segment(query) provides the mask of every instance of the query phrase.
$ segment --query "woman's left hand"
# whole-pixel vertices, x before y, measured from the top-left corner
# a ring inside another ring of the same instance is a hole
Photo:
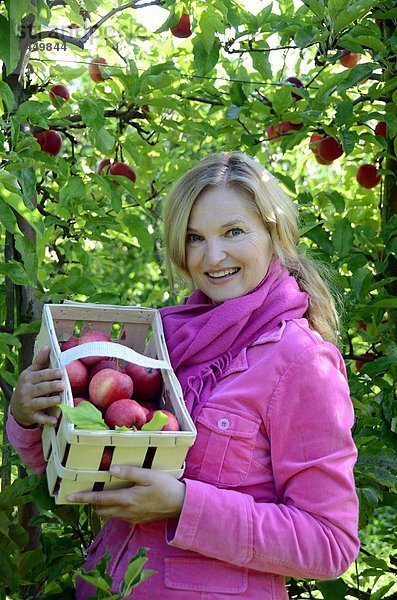
[[[171,475],[159,471],[129,466],[112,466],[109,471],[114,476],[131,482],[131,486],[126,488],[93,492],[79,492],[68,496],[68,500],[78,503],[86,503],[95,505],[98,516],[108,519],[115,518],[126,520],[134,524],[140,524],[160,519],[173,518],[179,517],[183,504],[185,492],[185,485]]]

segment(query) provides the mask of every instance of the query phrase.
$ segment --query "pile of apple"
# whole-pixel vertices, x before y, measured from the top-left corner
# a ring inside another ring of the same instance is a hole
[[[160,370],[129,363],[124,366],[119,365],[118,361],[112,358],[104,358],[100,356],[90,356],[69,362],[66,368],[73,396],[74,407],[84,400],[90,402],[101,411],[104,421],[109,428],[124,427],[138,429],[150,422],[159,410],[159,405],[163,383]],[[61,352],[87,342],[111,342],[110,336],[102,331],[93,330],[85,333],[79,338],[72,335],[68,340],[60,342]],[[162,427],[162,431],[176,431],[180,430],[179,424],[175,416],[167,410],[161,410],[168,416],[168,423]]]

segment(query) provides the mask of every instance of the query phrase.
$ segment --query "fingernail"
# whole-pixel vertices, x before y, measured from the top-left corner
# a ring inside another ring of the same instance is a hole
[[[74,502],[76,500],[76,496],[74,495],[70,495],[69,497],[68,495],[66,499],[69,501]]]
[[[111,471],[109,472],[116,474],[120,473],[120,467],[118,466],[111,466],[109,470]]]

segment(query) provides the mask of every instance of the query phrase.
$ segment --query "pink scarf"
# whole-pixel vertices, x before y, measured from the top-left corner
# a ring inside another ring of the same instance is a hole
[[[200,290],[196,290],[179,306],[166,307],[160,310],[166,339],[172,365],[181,384],[187,407],[193,416],[199,413],[209,396],[213,387],[228,367],[232,359],[264,333],[274,329],[283,321],[303,317],[308,307],[308,295],[301,291],[295,279],[276,260],[271,264],[265,277],[255,289],[244,295],[216,305]]]

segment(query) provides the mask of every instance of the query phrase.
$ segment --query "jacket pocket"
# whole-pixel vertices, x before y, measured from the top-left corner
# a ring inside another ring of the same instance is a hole
[[[167,557],[165,559],[164,581],[165,587],[177,590],[227,594],[242,594],[247,590],[248,580],[248,571],[213,559],[199,558]]]
[[[249,472],[252,460],[257,435],[261,420],[241,410],[224,408],[218,405],[215,407],[208,402],[196,419],[197,435],[196,442],[189,451],[187,462],[186,476],[196,477],[202,481],[221,486],[237,486],[243,483]]]

